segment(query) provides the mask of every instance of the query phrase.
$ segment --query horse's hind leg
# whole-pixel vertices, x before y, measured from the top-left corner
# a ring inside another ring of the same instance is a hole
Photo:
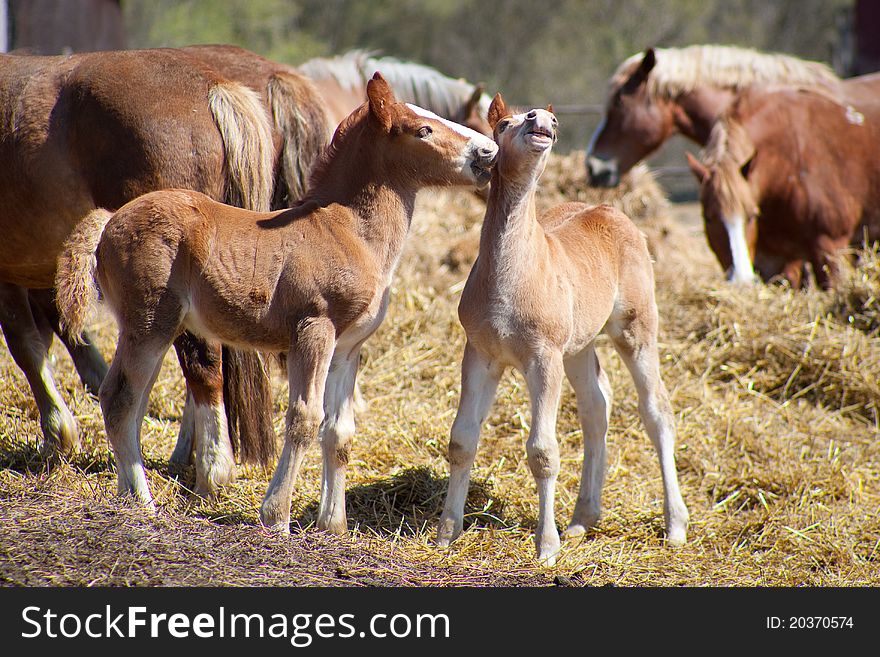
[[[187,422],[191,422],[192,434],[190,450],[181,444],[180,437],[174,454],[180,457],[193,451],[195,458],[196,480],[195,493],[202,496],[211,496],[217,493],[220,487],[231,483],[235,477],[235,463],[229,435],[223,397],[223,380],[220,343],[206,340],[186,331],[174,341],[180,364],[187,382],[187,405],[182,422],[181,433],[183,438]]]
[[[32,310],[38,324],[46,323],[43,331],[46,338],[50,342],[53,334],[57,335],[64,345],[69,353],[79,376],[86,389],[96,395],[108,369],[107,364],[99,350],[95,347],[90,336],[84,332],[79,341],[71,339],[60,327],[59,312],[55,303],[53,290],[29,290],[29,299]]]
[[[150,494],[141,453],[140,438],[141,426],[151,388],[160,370],[163,358],[170,344],[170,340],[164,341],[131,335],[123,329],[120,334],[117,349],[108,372],[101,386],[99,395],[108,439],[113,449],[117,464],[118,492],[123,495],[132,494],[151,509],[155,508]]]
[[[36,323],[25,289],[11,284],[0,284],[0,323],[13,359],[25,374],[34,396],[40,415],[41,426],[45,440],[44,449],[56,449],[65,455],[73,452],[79,445],[77,425],[55,385],[48,356],[49,345]]]
[[[611,336],[615,347],[632,375],[638,394],[640,415],[657,453],[660,462],[664,491],[664,510],[667,540],[671,546],[679,546],[685,544],[688,519],[688,512],[680,491],[674,455],[675,431],[674,417],[666,389],[660,377],[659,360],[656,339],[656,330],[651,331],[644,327],[632,326],[627,330]]]
[[[590,347],[565,361],[566,374],[576,394],[579,418],[584,439],[582,472],[578,496],[571,522],[563,535],[568,538],[580,535],[597,523],[601,515],[601,496],[606,470],[606,443],[612,396],[610,385],[606,374],[601,368],[594,347]]]

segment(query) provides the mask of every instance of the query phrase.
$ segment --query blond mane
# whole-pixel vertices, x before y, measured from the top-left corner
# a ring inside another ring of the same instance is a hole
[[[764,53],[751,49],[728,46],[708,45],[695,45],[683,48],[655,48],[656,64],[647,79],[647,92],[653,96],[669,98],[692,91],[701,86],[709,86],[737,91],[752,86],[773,84],[816,85],[835,90],[840,80],[828,66],[819,62],[805,60],[779,53]],[[642,60],[644,53],[640,52],[628,58],[620,65],[611,78],[610,87],[614,90],[626,81]]]
[[[755,147],[742,124],[729,116],[725,116],[716,122],[711,132],[710,137],[702,154],[702,162],[710,171],[710,183],[724,213],[728,215],[738,214],[744,217],[754,216],[757,212],[757,204],[747,181],[742,174],[741,169],[755,153]]]

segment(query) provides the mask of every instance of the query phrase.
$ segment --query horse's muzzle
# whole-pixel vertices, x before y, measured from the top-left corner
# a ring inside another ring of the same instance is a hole
[[[594,156],[588,156],[586,161],[587,177],[588,182],[591,186],[608,188],[617,186],[620,182],[619,170],[616,159],[604,159]]]

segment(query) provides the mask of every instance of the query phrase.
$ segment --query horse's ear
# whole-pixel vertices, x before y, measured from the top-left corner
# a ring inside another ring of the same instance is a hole
[[[386,132],[391,130],[392,120],[390,107],[397,101],[390,86],[381,74],[377,70],[367,84],[367,94],[370,112],[380,125]]]
[[[546,110],[547,111],[551,113],[555,114],[552,104],[553,103],[551,103],[547,105]]]
[[[497,92],[490,105],[487,118],[489,125],[493,130],[499,121],[510,113],[504,100],[500,92]]]
[[[485,93],[485,83],[477,83],[472,94],[465,105],[466,111],[469,114],[478,106],[483,94]]]
[[[630,93],[634,91],[646,80],[649,74],[656,65],[656,56],[654,48],[647,48],[645,53],[638,67],[626,82],[623,89],[625,92]]]
[[[709,176],[709,172],[708,168],[689,152],[685,152],[689,167],[700,184],[703,184]]]

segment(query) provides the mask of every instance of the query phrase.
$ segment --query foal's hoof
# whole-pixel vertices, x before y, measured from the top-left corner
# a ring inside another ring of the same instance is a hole
[[[439,548],[448,548],[454,540],[458,537],[461,532],[461,523],[451,518],[441,518],[440,522],[438,526],[436,543]]]
[[[580,524],[572,524],[563,532],[562,537],[563,540],[568,540],[576,538],[581,536],[585,534],[588,528]]]
[[[673,530],[668,533],[667,538],[667,543],[670,547],[677,548],[684,546],[686,543],[686,532],[683,530]]]

